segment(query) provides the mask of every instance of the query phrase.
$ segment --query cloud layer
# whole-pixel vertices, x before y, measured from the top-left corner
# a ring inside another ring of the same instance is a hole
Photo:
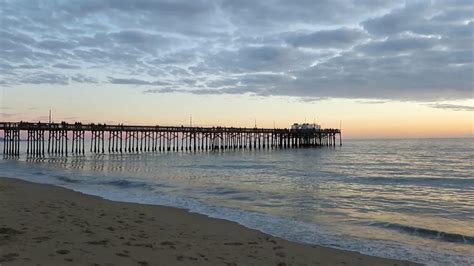
[[[198,0],[194,1],[164,0],[149,1],[145,0],[128,1],[122,0],[40,1],[0,0],[0,86],[13,86],[21,84],[54,84],[64,86],[75,83],[93,83],[105,86],[133,86],[150,93],[243,94],[294,96],[308,99],[323,98],[368,98],[425,101],[473,98],[474,6],[471,0],[396,1],[345,1],[339,0],[311,1],[307,0],[291,1],[277,0],[263,1]]]

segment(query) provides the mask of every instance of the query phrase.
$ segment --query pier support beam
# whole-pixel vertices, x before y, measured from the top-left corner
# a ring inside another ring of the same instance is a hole
[[[104,146],[105,138],[105,132],[101,130],[92,130],[91,133],[91,139],[90,152],[97,153],[105,153],[105,144]]]
[[[84,154],[85,152],[85,130],[75,129],[72,131],[72,136],[71,153],[74,154]]]
[[[20,155],[20,131],[19,129],[11,128],[8,128],[4,129],[4,152],[3,150],[4,155],[16,157]]]
[[[32,156],[39,157],[44,156],[45,153],[44,148],[45,147],[44,142],[45,142],[44,137],[44,130],[40,129],[39,130],[33,129],[31,129],[27,131],[27,154],[28,156]]]
[[[68,151],[68,144],[67,146],[68,140],[67,131],[66,129],[58,128],[51,128],[48,133],[48,154],[59,155],[66,155],[67,157]]]

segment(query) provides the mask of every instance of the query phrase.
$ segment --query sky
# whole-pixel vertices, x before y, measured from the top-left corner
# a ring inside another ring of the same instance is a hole
[[[408,1],[372,0],[268,0],[264,1],[196,0],[106,0],[48,1],[0,0],[0,121],[48,121],[48,113],[51,108],[54,121],[120,123],[151,125],[180,125],[270,127],[287,127],[296,122],[316,122],[327,128],[342,128],[344,137],[474,137],[474,4],[472,0],[412,0]]]

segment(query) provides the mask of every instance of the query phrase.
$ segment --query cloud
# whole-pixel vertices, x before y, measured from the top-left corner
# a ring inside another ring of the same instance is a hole
[[[108,34],[107,38],[111,38],[109,41],[114,45],[120,46],[126,50],[140,53],[141,52],[146,51],[149,53],[153,54],[160,49],[164,49],[173,41],[174,41],[173,45],[179,45],[178,40],[173,40],[170,38],[166,38],[158,34],[150,33],[138,30],[122,30],[124,31],[115,32]]]
[[[302,51],[290,47],[276,46],[271,45],[267,46],[244,46],[235,51],[230,51],[226,50],[216,54],[202,65],[203,69],[206,70],[205,67],[210,67],[210,71],[222,71],[236,73],[234,74],[260,71],[275,72],[288,71],[308,67],[312,62],[312,56]]]
[[[7,119],[11,119],[9,118],[15,117],[21,115],[20,113],[10,113],[0,112],[0,118]]]
[[[264,2],[248,0],[234,1],[229,0],[223,2],[221,7],[229,17],[232,23],[244,30],[253,33],[258,33],[268,31],[275,32],[279,30],[287,31],[295,28],[295,24],[308,27],[320,26],[354,24],[372,14],[380,12],[386,9],[397,5],[398,1],[355,1],[323,0],[319,1],[305,0],[286,1],[276,0],[269,0]]]
[[[148,92],[162,93],[223,94],[240,94],[294,96],[310,100],[325,98],[352,98],[386,100],[437,101],[447,99],[463,99],[472,97],[474,64],[474,5],[471,0],[442,1],[438,0],[396,1],[350,0],[346,1],[332,0],[259,1],[201,0],[192,1],[146,0],[129,1],[121,0],[38,1],[5,0],[0,11],[0,78],[2,86],[47,84],[71,89],[70,83],[94,83],[98,87],[116,85],[142,87]]]
[[[65,85],[69,84],[69,79],[67,76],[60,74],[50,73],[40,72],[36,72],[22,78],[22,82],[28,84],[50,84]]]
[[[154,34],[150,34],[145,32],[134,30],[125,30],[123,31],[118,32],[114,33],[111,33],[111,36],[120,42],[125,43],[134,44],[153,43],[157,41],[155,40],[162,40],[161,36]]]
[[[364,37],[364,33],[358,29],[340,28],[342,29],[330,30],[323,30],[305,34],[295,34],[285,40],[292,45],[296,47],[323,48],[334,48],[347,47],[353,45],[357,41]]]
[[[19,65],[12,68],[23,69],[38,69],[43,68],[39,65],[32,65],[23,64]],[[61,66],[61,64],[56,64],[59,66]],[[57,65],[53,66],[54,67]]]
[[[80,69],[80,66],[68,64],[62,63],[59,63],[55,64],[51,67],[62,69]]]
[[[76,45],[73,43],[71,43],[67,41],[55,40],[45,40],[37,43],[38,47],[41,48],[52,51],[55,51],[63,49],[69,49],[74,47]]]
[[[166,87],[168,88],[156,89],[152,89],[146,90],[143,92],[147,94],[150,93],[160,93],[164,94],[169,93],[190,93],[198,95],[209,95],[222,94],[226,93],[222,90],[218,89],[201,89],[187,90],[174,88]]]
[[[77,74],[73,76],[71,76],[71,81],[73,81],[79,83],[97,83],[99,82],[96,78],[87,76],[82,74]]]
[[[435,103],[433,104],[428,104],[429,107],[440,109],[446,109],[456,111],[474,111],[474,106],[459,105],[453,104],[449,104]]]
[[[109,82],[112,84],[131,85],[149,85],[160,86],[169,85],[169,83],[168,82],[158,81],[149,81],[132,78],[128,79],[118,78],[109,78]]]
[[[377,100],[373,99],[375,100],[360,100],[356,101],[359,103],[366,104],[384,104],[390,101],[382,100]]]
[[[382,16],[377,17],[365,20],[361,23],[365,30],[372,34],[376,35],[385,36],[399,33],[405,31],[416,31],[421,25],[425,25],[427,22],[423,15],[426,8],[427,2],[421,2],[423,1],[415,2],[411,3],[406,3],[403,8],[394,9],[390,12]]]
[[[369,55],[387,55],[401,53],[407,53],[417,51],[425,51],[430,49],[437,44],[438,40],[434,38],[426,38],[411,37],[407,38],[389,38],[383,41],[376,41],[372,42],[359,46],[354,49],[365,53]]]

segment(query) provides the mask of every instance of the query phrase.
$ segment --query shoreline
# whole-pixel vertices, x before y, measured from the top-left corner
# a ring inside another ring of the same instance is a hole
[[[0,215],[0,265],[164,265],[352,265],[420,265],[412,262],[381,258],[343,250],[308,244],[293,242],[269,235],[228,220],[212,218],[182,209],[164,206],[110,201],[99,197],[80,193],[58,186],[34,183],[17,179],[0,177],[0,204],[2,211]]]

